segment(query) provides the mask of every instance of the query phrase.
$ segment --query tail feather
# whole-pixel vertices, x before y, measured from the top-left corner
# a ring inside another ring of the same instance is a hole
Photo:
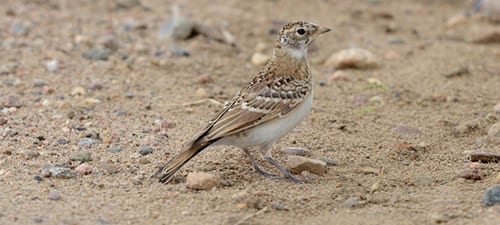
[[[159,178],[159,182],[164,183],[168,183],[172,179],[174,174],[185,164],[203,150],[215,141],[206,142],[196,141],[190,144],[189,147],[177,155],[172,159],[160,168],[153,176],[155,177],[162,173],[163,173]]]

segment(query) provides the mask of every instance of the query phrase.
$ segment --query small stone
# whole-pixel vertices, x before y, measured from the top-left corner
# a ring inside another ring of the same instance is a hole
[[[401,45],[406,43],[406,41],[404,39],[400,38],[390,38],[387,42],[388,44],[395,45]]]
[[[53,201],[57,201],[61,199],[61,196],[59,192],[55,190],[51,190],[50,192],[49,190],[48,199]]]
[[[458,177],[468,180],[482,180],[486,175],[485,173],[480,170],[476,169],[465,169],[459,173]]]
[[[187,175],[186,182],[187,189],[188,188],[198,190],[205,190],[210,189],[214,187],[218,184],[218,180],[216,176],[212,174],[204,172],[192,172]]]
[[[49,178],[51,176],[51,172],[47,169],[42,169],[41,174],[42,177]]]
[[[75,172],[76,172],[81,175],[87,175],[91,174],[93,170],[92,166],[91,166],[87,163],[83,163],[81,164],[75,168]]]
[[[141,4],[140,0],[116,0],[116,5],[117,9],[132,9],[130,8],[141,6]]]
[[[50,176],[52,177],[65,179],[69,179],[74,177],[74,175],[70,169],[65,167],[54,166],[54,167],[49,168],[48,171],[50,172]]]
[[[44,179],[39,175],[35,175],[34,178],[35,181],[40,182]]]
[[[83,146],[88,146],[101,144],[101,140],[100,139],[90,138],[82,138],[78,140],[78,145]]]
[[[146,158],[140,158],[139,161],[140,164],[148,164],[151,162]]]
[[[25,150],[23,154],[24,158],[28,160],[30,160],[39,156],[40,155],[39,152],[30,150]]]
[[[418,136],[422,134],[422,133],[418,128],[402,125],[398,125],[398,126],[392,129],[392,132],[402,135],[411,135]]]
[[[33,86],[36,87],[42,87],[48,85],[48,84],[45,80],[39,79],[34,79],[33,82]]]
[[[171,44],[168,47],[173,55],[177,57],[189,57],[190,55],[189,51],[184,48],[177,45]]]
[[[139,154],[144,155],[142,156],[150,154],[154,151],[153,150],[151,147],[147,146],[142,146],[139,150]]]
[[[277,210],[288,211],[289,211],[289,208],[282,204],[281,202],[277,201],[272,201],[271,203],[271,207]]]
[[[62,138],[59,139],[55,142],[60,145],[64,145],[68,143],[66,139]]]
[[[78,87],[73,87],[70,92],[70,95],[74,96],[78,96],[76,95],[80,96],[85,94],[86,92],[84,88],[80,86],[76,86]]]
[[[168,129],[175,128],[176,124],[173,122],[167,120],[163,120],[162,122],[161,120],[161,128],[164,129]]]
[[[33,216],[32,219],[33,222],[36,223],[43,223],[43,222],[45,218],[41,216]]]
[[[323,157],[318,160],[320,160],[326,163],[327,166],[338,166],[339,164],[336,160],[324,157]]]
[[[294,173],[300,174],[301,172],[306,170],[312,173],[319,175],[321,175],[327,172],[327,167],[326,163],[320,160],[315,159],[311,159],[300,156],[290,155],[289,157],[288,155],[287,165],[289,170]]]
[[[0,66],[0,75],[12,74],[13,73],[17,70],[19,64],[17,63],[7,63]]]
[[[494,184],[496,185],[491,186],[484,192],[482,202],[484,206],[491,206],[495,205],[500,204],[500,185],[498,184]]]
[[[52,60],[51,60],[47,62],[46,63],[46,67],[49,72],[55,72],[58,68],[58,61],[54,59]]]
[[[329,76],[327,80],[327,84],[332,84],[336,82],[337,81],[349,81],[350,79],[346,71],[338,70],[333,73],[333,74]]]
[[[434,178],[431,176],[424,175],[420,175],[415,178],[415,185],[418,186],[423,187],[427,187],[432,185],[434,181]]]
[[[83,53],[82,56],[87,59],[92,60],[107,60],[108,58],[113,52],[111,49],[107,48],[93,48]]]
[[[296,147],[286,147],[281,149],[280,150],[280,151],[288,155],[308,156],[311,155],[310,151],[304,148]]]
[[[197,78],[198,83],[203,84],[212,83],[213,81],[212,77],[209,75],[202,75]]]
[[[354,208],[359,206],[360,205],[359,198],[357,197],[352,197],[344,201],[343,206],[349,208]]]
[[[114,153],[118,153],[122,151],[122,148],[118,147],[111,147],[107,149],[107,152]]]
[[[253,54],[251,60],[252,64],[259,66],[261,66],[265,64],[269,61],[270,57],[267,55],[260,53],[257,52]]]
[[[267,44],[263,42],[259,42],[259,44],[258,42],[255,48],[255,51],[261,53],[268,49],[268,48]]]
[[[372,53],[367,50],[358,48],[348,49],[339,51],[328,58],[325,63],[326,66],[334,67],[338,69],[350,68],[365,69],[370,69],[379,67],[379,63],[376,57]]]
[[[203,87],[202,89],[201,87],[197,89],[195,93],[197,97],[201,98],[205,98],[207,96],[207,92]]]
[[[500,152],[489,151],[485,150],[474,150],[476,151],[472,151],[469,153],[469,157],[470,161],[475,162],[489,163],[494,162],[500,162]]]
[[[28,34],[29,32],[29,28],[23,24],[17,22],[12,24],[10,31],[13,35],[19,36],[23,36]]]
[[[70,155],[70,160],[72,161],[76,161],[85,162],[92,161],[91,154],[90,152],[75,152]]]

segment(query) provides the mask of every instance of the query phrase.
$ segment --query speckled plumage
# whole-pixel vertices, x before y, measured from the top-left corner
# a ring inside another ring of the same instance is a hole
[[[272,175],[259,168],[247,148],[255,146],[260,147],[262,155],[289,178],[294,181],[300,182],[273,160],[271,155],[270,148],[276,141],[287,133],[306,117],[312,106],[312,76],[306,59],[308,46],[315,37],[330,30],[308,22],[297,21],[286,24],[279,33],[278,42],[273,52],[273,56],[262,70],[245,86],[239,92],[221,111],[214,119],[209,122],[208,126],[187,145],[186,149],[162,167],[155,175],[165,172],[160,177],[160,182],[168,182],[174,174],[183,165],[197,154],[210,145],[233,145],[243,148],[250,157],[257,171],[267,175]]]

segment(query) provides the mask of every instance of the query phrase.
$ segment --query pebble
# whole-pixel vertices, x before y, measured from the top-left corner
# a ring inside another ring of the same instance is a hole
[[[32,219],[33,223],[43,223],[43,222],[45,218],[41,216],[33,216]]]
[[[62,138],[59,139],[55,142],[60,145],[64,145],[68,143],[66,139]]]
[[[290,171],[294,173],[300,174],[301,172],[306,170],[314,174],[321,175],[327,172],[327,164],[321,160],[305,158],[305,157],[293,155],[289,155],[287,159],[287,166]]]
[[[92,166],[91,166],[87,163],[83,163],[81,164],[75,168],[75,172],[76,172],[81,175],[87,175],[91,174],[93,170]]]
[[[140,0],[116,0],[116,7],[119,9],[130,9],[134,7],[141,6],[141,4]]]
[[[328,66],[334,67],[338,69],[350,68],[365,69],[371,69],[376,68],[380,66],[377,58],[369,51],[364,49],[358,48],[348,49],[342,50],[332,55],[326,60],[325,65]]]
[[[190,52],[184,48],[174,44],[170,44],[168,47],[173,55],[177,57],[188,57],[190,56]]]
[[[70,155],[70,160],[72,161],[76,161],[85,162],[92,161],[91,154],[90,152],[75,152]]]
[[[42,87],[48,85],[48,82],[44,80],[40,79],[34,79],[33,82],[33,86],[36,87]]]
[[[96,43],[105,48],[109,49],[114,52],[115,51],[119,49],[119,45],[114,36],[112,35],[102,35],[104,36],[100,36],[97,40]]]
[[[476,169],[465,169],[459,173],[458,177],[468,180],[482,180],[486,175],[485,173],[480,170]]]
[[[324,157],[320,157],[322,158],[318,159],[326,163],[327,166],[338,166],[339,164],[336,160]]]
[[[304,148],[296,147],[286,147],[281,149],[280,150],[280,151],[288,155],[290,155],[307,156],[312,155],[310,151]]]
[[[496,162],[500,162],[500,152],[497,152],[485,150],[475,150],[469,152],[469,157],[470,161],[475,162],[487,163]]]
[[[40,182],[44,179],[39,175],[36,175],[33,177],[35,181]]]
[[[122,148],[118,147],[111,147],[107,149],[107,152],[114,153],[118,153],[122,151]]]
[[[101,168],[102,168],[102,170],[106,173],[104,174],[111,175],[115,174],[119,172],[119,168],[118,167],[114,165],[109,163],[104,163],[106,164],[103,164]]]
[[[188,188],[198,190],[205,190],[210,189],[214,187],[218,184],[218,180],[216,176],[212,174],[204,172],[192,172],[187,175],[186,182],[187,189]]]
[[[18,36],[23,36],[28,34],[29,32],[29,28],[22,23],[16,22],[14,23],[13,23],[10,30],[11,34]]]
[[[84,88],[80,86],[76,86],[78,87],[73,87],[70,92],[70,95],[73,96],[78,96],[76,95],[80,96],[85,94],[86,92]]]
[[[101,140],[100,139],[90,138],[82,138],[80,139],[79,139],[77,144],[81,146],[88,146],[101,144]]]
[[[111,49],[107,48],[93,48],[83,53],[82,56],[87,59],[92,60],[107,60],[108,58],[113,52]]]
[[[144,156],[145,155],[151,154],[153,151],[153,149],[151,147],[147,146],[143,146],[139,149],[138,153]]]
[[[207,92],[203,87],[202,89],[201,87],[197,89],[195,93],[196,96],[200,98],[203,98],[207,97]]]
[[[49,72],[55,72],[58,68],[58,61],[54,59],[52,60],[51,60],[47,62],[46,63],[46,67]]]
[[[400,56],[397,52],[393,51],[388,51],[384,54],[384,58],[387,60],[392,60],[399,59],[400,57]]]
[[[197,78],[198,83],[203,84],[211,83],[213,82],[213,78],[209,75],[202,75]]]
[[[146,158],[140,158],[139,161],[140,164],[148,164],[151,162]]]
[[[403,135],[411,135],[418,136],[422,134],[422,132],[417,128],[403,125],[399,125],[392,129],[392,132]]]
[[[252,55],[251,60],[252,64],[259,66],[266,64],[269,60],[271,58],[267,55],[260,53],[257,52]]]
[[[289,211],[289,208],[281,203],[282,202],[276,201],[272,201],[271,203],[271,207],[277,210],[288,211]]]
[[[39,156],[40,155],[39,152],[31,150],[25,150],[23,153],[24,158],[28,160],[30,160]]]
[[[482,204],[485,206],[491,206],[500,204],[500,185],[498,184],[494,184],[496,185],[491,186],[485,191],[483,195]]]
[[[70,169],[65,167],[55,166],[53,167],[48,168],[48,172],[49,172],[51,177],[67,179],[73,178],[74,176],[74,175]],[[43,173],[43,170],[42,171]]]
[[[357,197],[352,197],[344,201],[343,206],[349,208],[354,208],[359,206],[360,205],[359,198]]]
[[[61,199],[61,196],[59,192],[55,190],[50,190],[52,191],[49,191],[48,195],[48,199],[53,201],[57,201]]]

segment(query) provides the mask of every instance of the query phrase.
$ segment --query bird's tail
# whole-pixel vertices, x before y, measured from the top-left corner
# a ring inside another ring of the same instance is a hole
[[[171,180],[173,176],[180,168],[204,149],[214,142],[212,141],[208,142],[199,140],[189,144],[187,148],[172,159],[160,168],[152,177],[156,177],[161,174],[159,178],[159,182],[163,183],[167,183]]]

